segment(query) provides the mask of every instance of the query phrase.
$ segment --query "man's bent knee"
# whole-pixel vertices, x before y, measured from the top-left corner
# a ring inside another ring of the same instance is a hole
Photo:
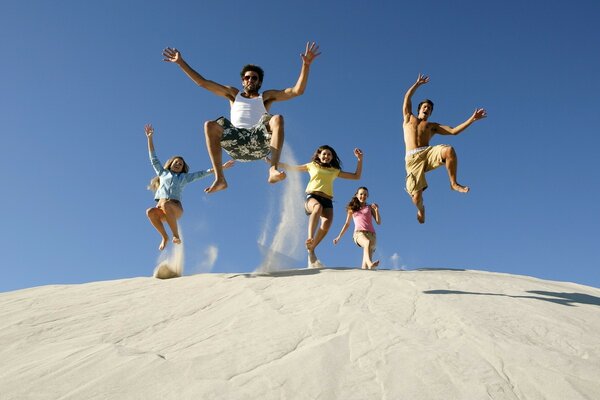
[[[451,146],[445,146],[445,147],[442,153],[442,158],[444,162],[448,159],[452,159],[456,158],[456,153],[453,147]]]
[[[271,129],[271,130],[277,127],[283,127],[284,123],[284,117],[281,115],[273,115],[269,120],[268,124]]]
[[[205,134],[207,135],[214,136],[218,136],[222,135],[223,131],[223,127],[216,122],[214,121],[206,121],[204,125]]]

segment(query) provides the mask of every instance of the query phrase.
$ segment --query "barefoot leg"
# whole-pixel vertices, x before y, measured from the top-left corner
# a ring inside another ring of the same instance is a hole
[[[308,234],[306,242],[306,246],[308,250],[312,250],[315,246],[314,241],[314,237],[317,227],[319,218],[321,217],[322,209],[321,205],[318,201],[313,198],[309,198],[306,203],[306,209],[309,213]]]
[[[333,208],[326,208],[322,210],[320,220],[320,226],[318,230],[314,239],[314,247],[317,247],[324,238],[328,232],[331,226],[333,219]]]
[[[363,249],[363,253],[362,264],[361,269],[372,269],[378,265],[380,261],[372,262],[372,243],[370,239],[366,236],[361,234],[357,240],[358,245]]]
[[[453,147],[448,146],[445,150],[443,154],[444,159],[450,182],[451,189],[457,191],[461,193],[466,193],[470,190],[469,187],[461,185],[457,182],[457,166],[458,162],[456,153]]]
[[[227,183],[225,179],[222,167],[222,155],[221,140],[223,133],[223,129],[216,121],[207,121],[204,126],[206,145],[212,165],[215,176],[215,179],[212,185],[205,189],[205,193],[213,193],[227,188]]]
[[[168,236],[162,221],[165,217],[165,216],[162,210],[156,207],[147,209],[146,213],[151,223],[159,233],[162,239],[158,250],[162,251],[165,247],[168,241]]]
[[[179,237],[179,235],[177,220],[182,216],[183,210],[179,202],[168,200],[164,201],[159,202],[161,207],[164,211],[166,221],[170,228],[173,234],[173,243],[178,244],[182,243]]]
[[[417,210],[417,219],[419,223],[423,224],[425,221],[425,208],[423,204],[423,195],[422,197],[423,192],[422,189],[411,196],[412,201],[415,206],[416,206]]]
[[[284,120],[282,115],[273,115],[268,122],[269,129],[272,133],[271,142],[270,141],[271,165],[269,171],[268,183],[275,183],[285,179],[286,175],[285,172],[277,170],[281,152],[284,141]]]

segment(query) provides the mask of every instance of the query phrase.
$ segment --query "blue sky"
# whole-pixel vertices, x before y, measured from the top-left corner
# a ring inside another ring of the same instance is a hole
[[[159,237],[146,219],[145,209],[153,204],[152,193],[144,189],[153,174],[147,155],[143,124],[154,124],[157,153],[162,160],[181,153],[194,170],[210,167],[202,131],[203,122],[229,113],[228,102],[195,86],[175,65],[162,62],[162,48],[177,47],[191,66],[210,80],[239,87],[239,69],[248,62],[265,68],[264,89],[280,89],[294,85],[300,69],[300,54],[308,40],[317,41],[323,54],[313,63],[306,94],[288,102],[276,103],[271,110],[286,117],[286,148],[283,159],[306,163],[317,146],[328,143],[337,150],[347,170],[354,170],[353,147],[362,147],[366,157],[361,181],[335,181],[335,217],[331,232],[316,252],[326,266],[359,266],[361,254],[348,233],[335,248],[331,242],[344,222],[344,206],[359,185],[366,185],[381,211],[377,255],[384,268],[468,268],[527,275],[600,287],[599,233],[600,219],[600,176],[595,163],[600,142],[595,122],[600,102],[598,2],[459,2],[340,1],[336,2],[151,1],[55,2],[6,0],[3,4],[0,25],[4,56],[0,86],[1,157],[5,181],[0,203],[4,212],[0,241],[2,252],[0,292],[41,285],[109,280],[150,275],[157,259]],[[304,266],[304,252],[296,246],[306,237],[306,219],[300,212],[281,212],[284,196],[299,205],[308,176],[273,186],[266,183],[267,165],[259,162],[240,164],[226,172],[230,189],[210,195],[202,193],[210,178],[189,185],[184,192],[182,224],[187,272],[250,272],[263,260],[258,241],[285,219],[287,232],[282,248],[289,248],[290,266]],[[431,120],[454,126],[466,120],[476,107],[486,107],[489,116],[455,137],[435,137],[433,144],[450,143],[459,155],[459,181],[473,189],[466,196],[450,191],[444,168],[429,173],[426,195],[427,223],[420,227],[404,185],[404,151],[401,110],[403,95],[420,72],[430,76],[430,82],[418,90],[413,99],[431,98],[436,104]]]

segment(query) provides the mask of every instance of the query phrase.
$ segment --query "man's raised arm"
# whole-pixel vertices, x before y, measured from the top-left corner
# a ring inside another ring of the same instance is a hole
[[[302,65],[299,77],[294,87],[289,88],[282,90],[268,90],[263,93],[263,98],[265,103],[270,102],[288,100],[303,94],[306,87],[310,69],[310,66],[314,59],[320,55],[319,46],[314,42],[307,42],[304,54],[301,53]]]
[[[208,90],[216,95],[224,97],[233,102],[238,92],[238,89],[228,86],[222,85],[210,80],[208,80],[203,77],[186,63],[181,54],[177,49],[168,47],[163,50],[163,54],[164,58],[163,61],[175,63],[183,70],[185,74],[199,86]]]
[[[429,77],[423,75],[419,73],[417,81],[408,89],[406,93],[404,98],[403,109],[404,123],[408,122],[412,113],[412,104],[411,99],[413,95],[418,87],[429,82]],[[417,114],[419,111],[417,109]]]
[[[442,125],[434,125],[433,132],[444,135],[457,135],[464,130],[474,122],[480,119],[487,117],[487,113],[485,109],[480,108],[475,110],[471,117],[469,117],[466,121],[459,125],[453,128],[453,127]]]

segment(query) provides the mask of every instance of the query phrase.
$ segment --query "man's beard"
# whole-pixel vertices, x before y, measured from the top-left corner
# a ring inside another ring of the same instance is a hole
[[[252,84],[244,86],[244,92],[247,94],[257,94],[261,86],[261,84],[257,84],[259,83],[255,84]]]

